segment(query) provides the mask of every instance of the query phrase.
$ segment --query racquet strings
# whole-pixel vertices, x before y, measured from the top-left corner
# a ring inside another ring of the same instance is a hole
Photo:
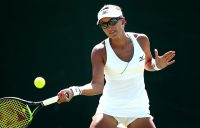
[[[0,100],[0,127],[3,128],[22,128],[27,125],[28,125],[31,120],[31,112],[28,106],[29,105],[23,104],[25,103],[18,101],[20,100],[8,99],[4,99]]]

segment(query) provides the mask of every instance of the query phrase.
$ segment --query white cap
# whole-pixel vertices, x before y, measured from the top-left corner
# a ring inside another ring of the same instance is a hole
[[[113,5],[105,5],[98,13],[98,17],[97,15],[98,19],[97,24],[98,25],[100,20],[105,17],[116,17],[123,16],[122,12],[120,7]]]

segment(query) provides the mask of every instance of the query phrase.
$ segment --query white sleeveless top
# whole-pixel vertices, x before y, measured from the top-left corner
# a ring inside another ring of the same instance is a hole
[[[107,61],[105,65],[104,71],[106,83],[104,87],[103,93],[99,101],[99,104],[96,113],[102,113],[118,117],[148,117],[150,116],[149,105],[149,100],[145,89],[144,78],[144,70],[145,54],[132,33],[126,33],[130,38],[133,44],[134,49],[134,53],[132,58],[129,63],[122,60],[116,55],[111,46],[108,37],[105,41],[106,51],[107,57]]]

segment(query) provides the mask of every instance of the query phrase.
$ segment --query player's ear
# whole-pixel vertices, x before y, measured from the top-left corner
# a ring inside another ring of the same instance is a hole
[[[126,25],[127,22],[124,16],[121,20],[122,20],[122,25]]]
[[[122,20],[122,25],[124,29],[127,22],[124,16],[121,20]]]

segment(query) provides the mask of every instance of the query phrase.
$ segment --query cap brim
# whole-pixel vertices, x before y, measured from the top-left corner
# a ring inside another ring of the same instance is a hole
[[[117,17],[122,16],[122,12],[120,10],[110,9],[111,10],[108,9],[106,13],[102,11],[98,13],[98,19],[97,24],[98,26],[99,22],[102,18],[109,17]],[[105,11],[105,10],[104,9],[104,11]]]

